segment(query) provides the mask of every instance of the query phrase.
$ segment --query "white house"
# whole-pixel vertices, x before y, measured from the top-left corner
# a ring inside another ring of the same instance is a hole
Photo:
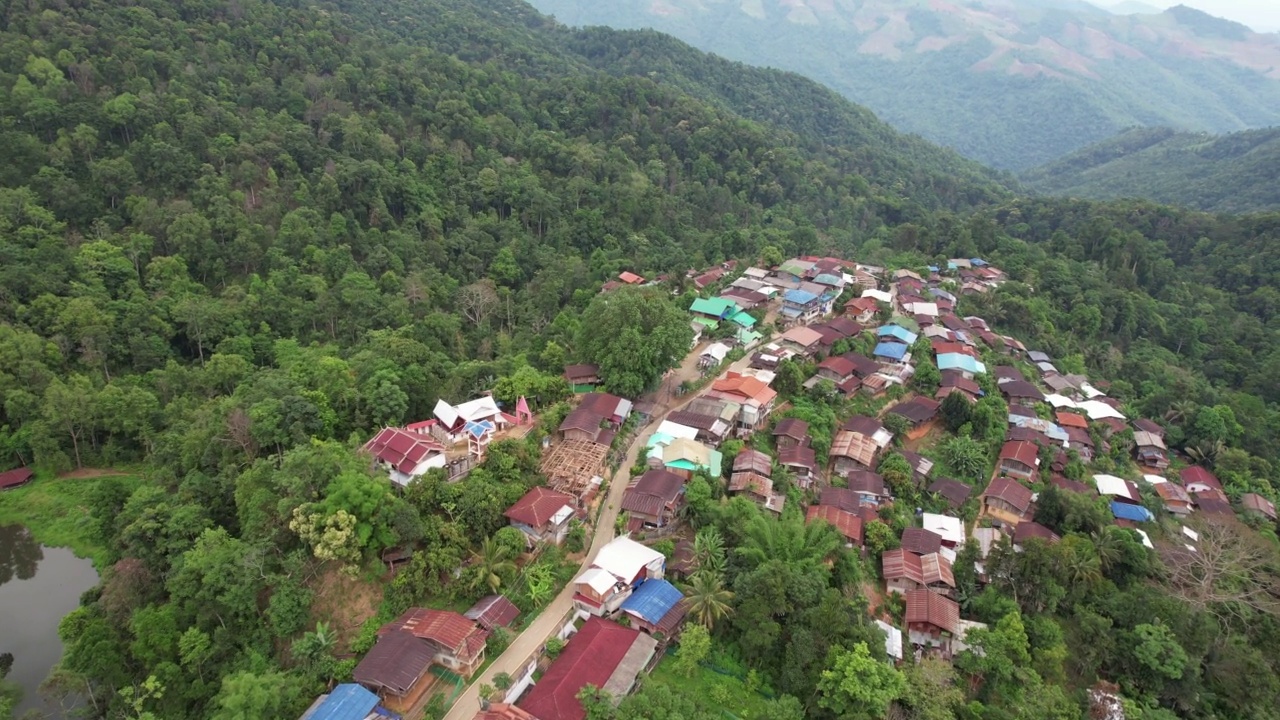
[[[406,486],[432,468],[445,468],[447,459],[442,445],[430,438],[398,428],[387,427],[363,446],[362,450],[372,455],[379,466],[388,471],[393,482],[401,486]]]

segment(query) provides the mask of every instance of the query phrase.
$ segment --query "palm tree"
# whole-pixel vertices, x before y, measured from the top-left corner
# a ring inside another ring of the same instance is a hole
[[[1099,559],[1101,568],[1104,572],[1108,572],[1123,559],[1125,545],[1129,540],[1122,535],[1123,531],[1115,526],[1107,526],[1099,533],[1095,533],[1091,535]]]
[[[724,587],[721,573],[704,570],[695,573],[692,577],[692,583],[686,594],[688,613],[694,620],[711,630],[716,622],[725,618],[732,612],[731,602],[735,594]]]
[[[1164,417],[1168,422],[1181,424],[1188,420],[1195,412],[1196,406],[1194,401],[1184,399],[1173,402],[1168,410],[1165,412]]]
[[[768,561],[777,560],[797,568],[821,564],[834,555],[842,544],[840,537],[831,526],[825,523],[806,524],[798,514],[788,513],[777,521],[758,516],[754,517],[745,530],[743,543],[737,550],[741,557],[756,567]]]
[[[707,527],[700,530],[695,537],[694,546],[694,555],[697,569],[717,572],[722,572],[725,564],[725,549],[723,537],[715,527]]]
[[[1099,556],[1091,552],[1092,548],[1077,548],[1065,558],[1063,568],[1067,577],[1073,585],[1080,586],[1091,585],[1102,580]]]
[[[483,585],[487,585],[491,592],[497,592],[503,581],[503,576],[513,574],[516,570],[516,566],[511,557],[511,549],[507,546],[497,542],[492,537],[483,539],[479,550],[472,555],[477,571],[473,581],[473,589],[477,589]]]
[[[1225,445],[1222,440],[1203,440],[1198,443],[1184,448],[1187,455],[1198,463],[1210,467],[1214,466],[1217,459],[1226,449]]]

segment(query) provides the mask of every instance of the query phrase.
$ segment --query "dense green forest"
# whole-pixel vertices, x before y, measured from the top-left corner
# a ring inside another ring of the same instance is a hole
[[[1048,194],[1094,199],[1137,197],[1213,212],[1241,213],[1280,210],[1280,129],[1252,130],[1220,136],[1178,132],[1165,128],[1135,128],[1020,175],[1027,188]]]
[[[538,439],[496,446],[484,466],[454,485],[432,478],[396,495],[352,450],[381,426],[426,418],[438,397],[457,402],[492,387],[500,399],[526,394],[554,420],[565,360],[602,360],[600,285],[623,269],[670,276],[681,292],[686,270],[726,260],[831,252],[898,267],[982,254],[1017,280],[971,308],[1080,368],[1113,380],[1112,393],[1150,416],[1182,419],[1179,441],[1205,447],[1232,490],[1280,488],[1277,217],[1219,218],[1144,204],[1010,200],[996,177],[889,128],[794,77],[716,62],[654,34],[569,33],[518,2],[439,0],[308,5],[240,0],[224,2],[8,3],[0,26],[0,468],[32,463],[45,471],[123,464],[144,468],[142,484],[103,480],[89,501],[91,536],[109,558],[102,584],[60,628],[67,650],[53,689],[71,695],[91,688],[93,713],[108,718],[295,718],[325,683],[350,671],[345,652],[367,649],[376,624],[415,603],[471,601],[502,561],[502,511],[537,480]],[[1016,572],[1053,569],[1040,594],[988,593],[980,614],[1006,633],[1006,664],[959,668],[974,691],[914,717],[1070,718],[1082,688],[1105,676],[1150,708],[1135,718],[1276,717],[1276,616],[1250,606],[1223,617],[1169,599],[1143,562],[1112,556],[1088,585],[1075,582],[1059,556]],[[759,517],[750,504],[710,502],[704,484],[695,520],[735,549],[725,575],[737,592],[735,620],[717,631],[779,696],[775,718],[839,714],[812,702],[834,647],[876,642],[860,608],[857,563],[822,563],[830,538]],[[339,643],[312,615],[334,561],[357,568],[394,544],[422,548],[390,587],[365,633]],[[546,578],[562,570],[552,552],[519,579],[501,570],[522,608],[545,602]],[[1148,648],[1182,657],[1174,672],[1130,652],[1130,639],[1157,614],[1164,625]],[[677,315],[667,292],[617,295],[647,308],[659,324]],[[659,699],[693,718],[697,698],[658,698],[656,689],[620,709],[636,718]],[[642,385],[662,371],[658,361],[612,380]],[[1052,686],[1043,705],[1023,702],[1032,681]],[[1061,526],[1088,535],[1089,514]],[[956,689],[923,676],[912,687]]]
[[[1038,166],[1136,125],[1159,125],[1215,132],[1230,132],[1280,123],[1280,82],[1226,60],[1215,53],[1228,35],[1241,53],[1271,54],[1274,41],[1188,7],[1156,15],[1117,17],[1087,3],[976,2],[954,5],[864,0],[843,3],[767,0],[753,3],[627,0],[535,0],[532,4],[568,25],[635,29],[652,28],[729,59],[790,70],[823,83],[894,125],[998,168],[1020,171]]]

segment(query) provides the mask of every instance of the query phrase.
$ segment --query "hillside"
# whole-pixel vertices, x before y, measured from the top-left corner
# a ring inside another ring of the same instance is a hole
[[[1193,131],[1230,132],[1280,123],[1280,36],[1260,34],[1184,7],[1153,15],[1116,15],[1084,3],[986,2],[963,4],[862,0],[850,3],[619,0],[608,4],[581,0],[536,0],[535,5],[567,24],[657,29],[730,59],[791,70],[817,80],[868,108],[898,128],[918,134],[998,168],[1021,170],[1040,165],[1132,126],[1167,126]]]
[[[1102,142],[1081,149],[1047,165],[1027,171],[1020,176],[1029,189],[1042,193],[1093,199],[1144,197],[1160,202],[1209,211],[1235,213],[1280,210],[1280,129],[1248,131],[1220,136],[1178,132],[1165,128],[1135,128]]]
[[[922,273],[951,259],[983,258],[1006,274],[997,290],[958,297],[957,318],[973,312],[1101,384],[1127,414],[1169,423],[1171,446],[1211,461],[1233,501],[1247,491],[1274,498],[1280,485],[1280,215],[1218,216],[1140,203],[1013,198],[1004,177],[890,127],[798,76],[719,61],[655,33],[573,32],[513,0],[226,0],[5,4],[0,29],[0,469],[34,467],[34,482],[5,496],[5,519],[54,524],[103,563],[102,581],[59,626],[65,656],[46,692],[97,719],[177,720],[294,718],[371,656],[381,629],[412,607],[453,613],[500,592],[520,611],[511,633],[461,624],[495,659],[519,631],[563,617],[559,589],[584,569],[585,552],[637,518],[617,515],[656,419],[715,383],[698,368],[712,339],[739,342],[738,324],[781,335],[765,307],[719,319],[695,347],[688,308],[750,266],[812,255]],[[1017,555],[1003,542],[999,582],[980,592],[971,555],[956,567],[966,617],[991,625],[987,651],[899,671],[885,662],[871,611],[902,624],[902,604],[881,597],[878,558],[930,503],[895,449],[884,478],[902,500],[867,522],[867,556],[804,515],[818,494],[779,470],[780,517],[728,493],[709,452],[683,464],[681,531],[716,529],[698,548],[709,575],[678,580],[697,604],[685,627],[710,626],[708,668],[692,661],[698,631],[619,707],[597,701],[592,718],[714,720],[725,713],[790,720],[886,716],[888,703],[912,716],[992,720],[1077,720],[1088,688],[1111,682],[1150,719],[1272,716],[1280,705],[1279,610],[1263,596],[1274,589],[1274,528],[1248,516],[1246,568],[1224,567],[1208,591],[1248,596],[1171,596],[1161,562],[1094,497],[1047,518],[1064,540]],[[734,401],[694,421],[727,434],[754,404],[809,416],[814,434],[928,388],[927,376],[873,398],[805,388],[815,363],[786,361],[775,380],[733,378]],[[916,447],[937,457],[938,470],[977,485],[991,476],[1011,413],[987,377],[969,419]],[[574,521],[560,512],[565,548],[529,546],[505,512],[551,479],[544,463],[563,447],[589,498]],[[538,419],[473,450],[474,431],[451,407],[488,408],[505,425],[523,397]],[[1075,458],[1063,472],[1136,473],[1125,428],[1088,468]],[[565,380],[566,365],[594,365],[601,388],[635,402],[600,395],[562,431],[562,421],[585,406]],[[454,674],[423,671],[427,717],[442,717]],[[725,472],[738,451],[775,442],[768,428],[720,444]],[[843,342],[873,352],[877,335],[848,320]],[[1165,515],[1151,535],[1164,546],[1180,532]],[[839,261],[812,279],[841,284],[849,266]],[[397,633],[416,662],[436,656]],[[656,416],[615,422],[624,406]],[[982,362],[1015,363],[989,346]],[[0,687],[0,719],[11,705],[9,686]],[[824,290],[801,297],[845,306]],[[127,479],[83,469],[128,468]],[[961,513],[972,522],[978,493]]]

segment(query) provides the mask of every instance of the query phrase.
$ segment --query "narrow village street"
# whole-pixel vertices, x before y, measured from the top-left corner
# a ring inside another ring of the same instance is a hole
[[[699,396],[696,392],[682,396],[675,394],[682,382],[700,379],[697,362],[705,343],[694,348],[678,368],[674,369],[655,391],[644,399],[653,403],[655,409],[649,423],[636,433],[621,464],[609,483],[605,503],[593,532],[591,544],[578,572],[589,568],[600,549],[615,538],[615,525],[630,477],[630,469],[635,465],[647,439],[671,411],[676,411]],[[572,608],[574,587],[570,582],[532,623],[517,636],[499,658],[471,682],[445,716],[445,720],[472,720],[479,710],[479,687],[484,684],[493,685],[494,676],[504,672],[514,675],[559,627],[562,619]],[[728,366],[723,372],[741,372],[749,366],[749,357],[744,357]]]

